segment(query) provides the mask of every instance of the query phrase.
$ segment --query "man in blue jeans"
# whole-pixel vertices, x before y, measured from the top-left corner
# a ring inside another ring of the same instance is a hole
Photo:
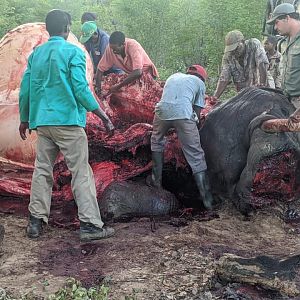
[[[157,187],[161,187],[164,150],[165,140],[165,136],[170,128],[175,128],[178,138],[181,143],[183,152],[186,159],[192,170],[194,178],[201,196],[205,208],[211,209],[213,201],[208,180],[206,173],[207,168],[203,149],[201,147],[199,132],[197,126],[201,109],[205,107],[205,81],[207,78],[206,70],[200,65],[192,65],[187,69],[187,74],[179,73],[175,73],[168,78],[165,84],[161,100],[157,104],[155,108],[155,114],[153,124],[153,130],[151,138],[152,162],[153,163],[151,181],[151,185]]]
[[[90,90],[86,78],[86,61],[84,52],[78,47],[66,41],[70,31],[71,18],[69,14],[61,10],[51,10],[46,17],[46,28],[50,36],[47,42],[35,48],[28,60],[28,64],[21,83],[19,98],[20,125],[19,130],[22,139],[26,140],[26,131],[36,130],[38,139],[34,173],[32,179],[29,209],[30,214],[29,223],[27,227],[27,234],[29,238],[36,238],[41,235],[43,222],[48,223],[50,210],[53,180],[53,168],[57,155],[61,150],[72,176],[71,184],[73,195],[78,207],[78,214],[80,222],[80,239],[85,240],[91,240],[105,238],[114,234],[113,228],[104,228],[97,201],[95,184],[92,170],[88,162],[88,142],[84,128],[86,124],[86,112],[90,111],[100,118],[108,132],[113,132],[114,127],[107,115],[102,111]]]

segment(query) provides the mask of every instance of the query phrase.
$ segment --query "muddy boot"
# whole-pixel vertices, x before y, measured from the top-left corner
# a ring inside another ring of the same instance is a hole
[[[30,214],[29,221],[26,231],[28,237],[34,239],[34,238],[38,238],[42,233],[43,229],[42,224],[43,223],[42,219],[39,219],[35,217]]]
[[[162,152],[152,152],[152,173],[151,177],[147,182],[148,185],[154,187],[161,188],[162,184],[162,171],[163,167],[164,153]]]
[[[108,238],[114,235],[115,231],[113,228],[109,227],[100,228],[91,223],[80,222],[80,240],[85,241],[97,240],[101,239]]]
[[[194,178],[195,180],[202,199],[205,208],[209,210],[212,209],[213,199],[212,195],[210,191],[210,187],[206,171],[202,171],[195,174],[194,173]]]

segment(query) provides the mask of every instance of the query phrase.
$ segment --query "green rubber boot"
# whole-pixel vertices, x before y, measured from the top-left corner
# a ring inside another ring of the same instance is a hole
[[[210,187],[206,171],[202,171],[195,174],[194,173],[194,178],[195,180],[200,194],[204,205],[206,209],[210,210],[212,209],[213,199],[212,195],[210,191]]]

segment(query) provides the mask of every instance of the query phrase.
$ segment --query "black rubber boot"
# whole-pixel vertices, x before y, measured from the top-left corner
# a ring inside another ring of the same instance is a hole
[[[160,188],[162,185],[162,173],[164,157],[164,153],[162,152],[152,152],[152,172],[150,185],[154,187],[156,187]]]
[[[42,219],[39,219],[31,215],[29,217],[29,222],[26,231],[28,237],[34,239],[34,238],[38,238],[42,233],[43,229],[42,224],[43,223]]]
[[[194,174],[194,178],[195,180],[202,199],[204,205],[206,209],[210,210],[212,209],[213,199],[212,195],[210,191],[210,187],[206,171],[202,171],[204,172],[201,172]]]
[[[109,227],[100,228],[91,223],[80,222],[80,238],[82,241],[86,241],[97,240],[106,238],[110,237],[114,235],[115,231],[113,228]]]

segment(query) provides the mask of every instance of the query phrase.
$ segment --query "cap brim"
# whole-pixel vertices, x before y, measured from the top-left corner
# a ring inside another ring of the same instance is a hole
[[[267,21],[266,24],[270,25],[274,24],[276,20],[278,17],[277,15],[276,17],[274,17]]]
[[[288,14],[281,14],[276,16],[275,16],[267,21],[266,20],[266,24],[270,25],[274,24],[277,19],[282,16],[286,16]]]
[[[224,53],[230,52],[236,49],[240,42],[236,42],[236,43],[229,45],[225,47]]]
[[[89,36],[81,36],[80,39],[79,39],[82,44],[86,43],[91,37],[93,35]]]

